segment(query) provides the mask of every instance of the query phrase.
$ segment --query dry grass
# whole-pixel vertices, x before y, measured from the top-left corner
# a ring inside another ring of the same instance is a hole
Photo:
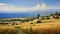
[[[31,29],[33,33],[42,34],[60,34],[60,23],[46,23],[48,24],[44,23],[40,23],[42,24],[35,24],[34,26],[32,25],[28,27],[23,27],[24,30],[28,30],[26,29],[30,30]],[[29,27],[30,27],[30,28],[29,29]]]
[[[14,28],[11,26],[0,26],[0,34],[11,34],[13,32]]]
[[[60,19],[51,19],[53,20],[49,19],[51,20],[44,20],[41,22],[47,22],[45,23],[32,24],[26,23],[22,24],[22,26],[25,26],[21,29],[25,29],[23,30],[28,29],[30,30],[31,27],[33,34],[60,34]]]
[[[35,22],[38,20],[34,20],[29,22],[23,23],[19,25],[11,26],[0,26],[0,34],[16,34],[14,33],[18,34],[60,34],[60,19],[51,19],[49,20],[42,20],[43,23],[39,23],[35,24]],[[29,24],[32,23],[33,22],[33,24]],[[19,33],[17,33],[17,32],[18,32]]]

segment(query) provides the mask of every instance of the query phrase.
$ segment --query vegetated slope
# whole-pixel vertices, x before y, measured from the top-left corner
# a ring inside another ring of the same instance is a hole
[[[29,29],[30,31],[31,32],[33,33],[31,34],[60,34],[60,20],[58,19],[54,20],[52,22],[48,23],[44,23],[32,24],[26,25],[26,22],[22,29],[26,30]],[[29,27],[30,27],[31,28],[29,28]]]
[[[55,19],[57,20],[51,20],[53,21],[50,20],[52,22],[46,23],[35,23],[37,24],[33,23],[35,24],[30,24],[30,22],[28,23],[29,22],[23,23],[19,25],[11,26],[13,25],[8,26],[4,26],[0,25],[0,34],[60,34],[60,19]],[[47,22],[45,19],[44,22]],[[35,21],[34,20],[34,22],[35,22]],[[49,21],[49,20],[48,20],[48,21]]]

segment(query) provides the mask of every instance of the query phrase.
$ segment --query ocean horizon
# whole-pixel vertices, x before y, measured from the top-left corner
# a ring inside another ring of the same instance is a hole
[[[36,17],[38,15],[35,13],[0,13],[0,18],[19,18],[30,17]],[[46,14],[40,14],[40,16],[44,16]]]

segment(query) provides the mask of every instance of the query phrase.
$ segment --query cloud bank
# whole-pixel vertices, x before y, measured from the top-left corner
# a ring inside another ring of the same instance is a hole
[[[38,4],[36,6],[30,7],[22,7],[18,6],[18,7],[11,4],[0,3],[0,10],[5,11],[32,11],[39,10],[43,10],[47,8],[46,4],[44,2],[42,5]]]
[[[9,11],[7,12],[11,11],[9,12],[14,11],[21,11],[19,12],[23,11],[21,12],[28,11],[36,11],[41,10],[52,9],[57,9],[54,7],[46,7],[48,6],[44,3],[40,4],[38,4],[35,6],[31,7],[27,7],[15,6],[11,4],[0,3],[0,11]]]

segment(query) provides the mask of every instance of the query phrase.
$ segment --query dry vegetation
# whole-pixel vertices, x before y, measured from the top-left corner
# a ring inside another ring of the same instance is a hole
[[[37,20],[30,21],[28,22],[22,23],[18,25],[12,25],[14,26],[10,25],[6,26],[7,25],[2,26],[4,25],[0,25],[0,34],[60,34],[60,19],[50,19],[48,20],[44,20],[40,21],[43,23],[36,23]],[[32,23],[34,24],[31,24]]]

